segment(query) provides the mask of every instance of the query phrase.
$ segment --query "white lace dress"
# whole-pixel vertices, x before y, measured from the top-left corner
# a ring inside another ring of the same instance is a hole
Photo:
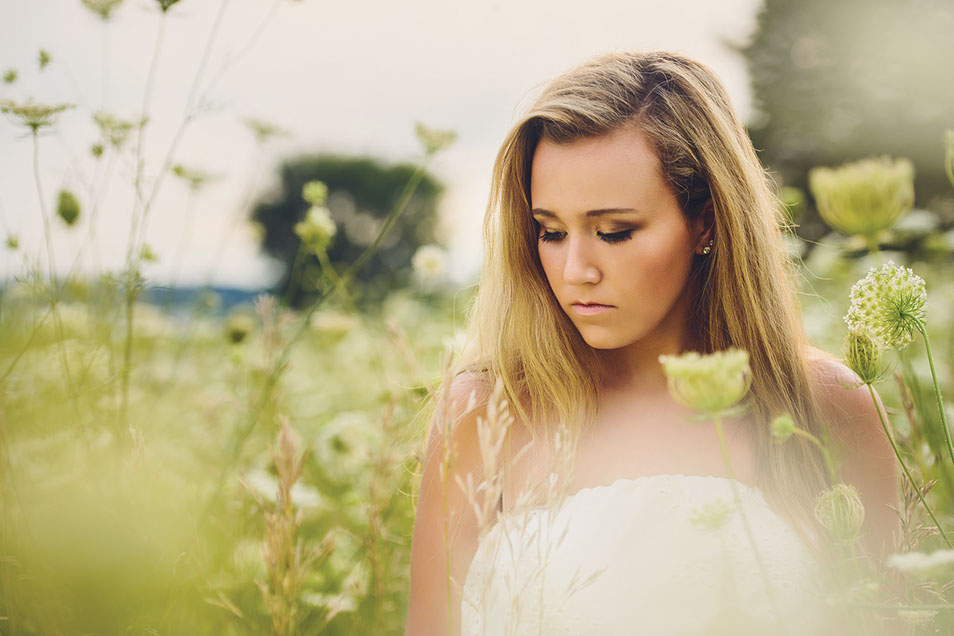
[[[548,636],[599,634],[687,635],[692,634],[829,634],[820,566],[792,528],[770,508],[759,489],[726,478],[679,475],[657,475],[619,480],[610,485],[584,489],[564,499],[561,505],[502,515],[480,543],[467,575],[462,600],[462,635],[542,634]],[[737,487],[749,533],[734,499],[733,484]]]

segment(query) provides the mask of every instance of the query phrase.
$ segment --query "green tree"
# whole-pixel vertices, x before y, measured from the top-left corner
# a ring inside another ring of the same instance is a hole
[[[294,231],[295,224],[303,218],[309,206],[302,198],[302,188],[308,181],[319,180],[327,185],[329,192],[327,206],[338,229],[327,251],[330,262],[340,271],[356,260],[377,234],[386,217],[397,201],[416,168],[412,164],[385,165],[371,158],[355,158],[332,155],[299,157],[285,162],[281,168],[281,189],[276,199],[260,202],[253,211],[253,219],[264,227],[262,242],[267,254],[287,265],[285,273],[274,291],[283,297],[288,291],[293,268],[301,243]],[[354,294],[360,303],[375,303],[392,289],[406,285],[411,275],[410,260],[419,245],[435,242],[437,199],[443,187],[431,176],[425,174],[400,220],[383,242],[380,251],[356,276]],[[292,290],[291,305],[300,306],[314,293],[320,270],[319,262],[313,254],[306,254],[303,261],[304,271],[299,288]]]
[[[740,48],[748,63],[756,112],[748,129],[762,160],[786,184],[806,188],[808,170],[815,165],[834,165],[872,155],[908,156],[915,164],[918,205],[927,207],[934,196],[950,192],[943,167],[943,132],[954,125],[954,84],[951,80],[950,60],[954,59],[954,7],[949,0],[766,0],[757,18],[757,30],[749,43]],[[802,234],[814,238],[825,231],[814,214],[803,220]]]

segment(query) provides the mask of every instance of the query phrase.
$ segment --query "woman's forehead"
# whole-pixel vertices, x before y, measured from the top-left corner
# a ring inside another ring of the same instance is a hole
[[[544,139],[537,145],[531,167],[530,184],[531,208],[558,214],[566,213],[580,214],[610,210],[633,210],[650,209],[655,200],[667,190],[656,156],[644,134],[636,130],[629,129],[600,137],[583,139],[567,143],[557,143]]]

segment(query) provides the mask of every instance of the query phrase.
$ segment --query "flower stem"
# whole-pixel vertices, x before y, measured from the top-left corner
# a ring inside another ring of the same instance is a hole
[[[756,544],[754,536],[745,513],[738,487],[738,483],[735,479],[721,422],[721,417],[715,416],[714,423],[719,442],[722,457],[725,469],[733,494],[734,500],[753,551],[754,556],[760,571],[765,589],[774,610],[781,633],[787,634],[788,632],[783,622],[774,590],[759,551]]]
[[[282,306],[288,306],[292,301],[300,283],[301,273],[305,258],[305,246],[304,242],[300,242],[290,274],[289,281],[286,291],[281,303]]]
[[[346,307],[353,311],[354,309],[354,301],[350,294],[345,286],[341,286],[340,277],[328,257],[326,250],[323,249],[316,252],[319,261],[324,275],[329,279],[330,283],[339,289],[339,293]]]
[[[50,215],[47,209],[40,178],[39,155],[40,150],[38,133],[34,130],[33,134],[34,146],[34,159],[33,163],[35,183],[36,184],[44,230],[45,241],[47,245],[50,285],[49,298],[52,317],[58,340],[58,346],[65,379],[71,396],[76,414],[79,418],[79,408],[76,390],[74,386],[64,343],[65,337],[62,321],[57,304],[62,287],[57,279]]]
[[[798,435],[808,440],[818,447],[822,452],[826,467],[833,482],[837,482],[837,474],[831,454],[828,448],[814,435],[806,431],[796,427],[794,430],[794,434]]]
[[[912,476],[902,457],[893,437],[890,432],[881,409],[877,401],[872,385],[869,382],[867,385],[876,409],[878,413],[884,431],[904,472],[911,483],[914,487],[919,499],[933,521],[944,540],[950,549],[954,549],[954,547],[944,531],[930,507],[922,495],[921,490],[917,483]]]
[[[923,338],[932,375],[936,398],[941,421],[941,424],[952,460],[954,463],[954,445],[952,441],[940,390],[930,345],[928,334],[922,321],[914,319],[916,325]]]
[[[217,483],[205,507],[202,519],[208,519],[214,504],[218,498],[228,475],[238,461],[245,443],[254,430],[262,413],[265,409],[279,380],[279,375],[286,366],[290,357],[292,349],[306,331],[313,315],[323,303],[341,287],[349,283],[378,250],[386,235],[404,212],[418,186],[426,173],[427,165],[422,163],[411,176],[376,237],[364,251],[327,290],[322,290],[319,296],[304,313],[297,328],[272,364],[257,399],[244,417],[242,422],[233,433],[226,459],[222,466]]]

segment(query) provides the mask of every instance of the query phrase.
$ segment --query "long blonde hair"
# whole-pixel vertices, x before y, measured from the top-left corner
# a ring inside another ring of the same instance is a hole
[[[819,354],[807,340],[796,298],[796,269],[789,258],[780,233],[786,221],[780,204],[720,81],[708,67],[678,54],[666,52],[603,54],[553,80],[508,134],[496,158],[488,208],[484,223],[484,263],[477,293],[469,312],[469,344],[460,363],[460,369],[485,372],[501,380],[518,421],[538,440],[547,422],[564,423],[574,444],[596,413],[602,377],[595,351],[587,345],[555,299],[537,255],[537,226],[530,213],[529,181],[533,152],[542,138],[559,144],[599,136],[633,124],[651,140],[667,181],[688,219],[699,215],[709,198],[713,201],[715,249],[708,257],[693,260],[692,325],[706,353],[736,347],[749,352],[753,380],[751,389],[760,484],[769,499],[779,506],[802,534],[816,529],[810,504],[827,483],[822,456],[815,447],[797,437],[782,446],[773,443],[769,422],[774,416],[789,412],[801,428],[819,436],[825,429],[815,394],[810,358]]]

